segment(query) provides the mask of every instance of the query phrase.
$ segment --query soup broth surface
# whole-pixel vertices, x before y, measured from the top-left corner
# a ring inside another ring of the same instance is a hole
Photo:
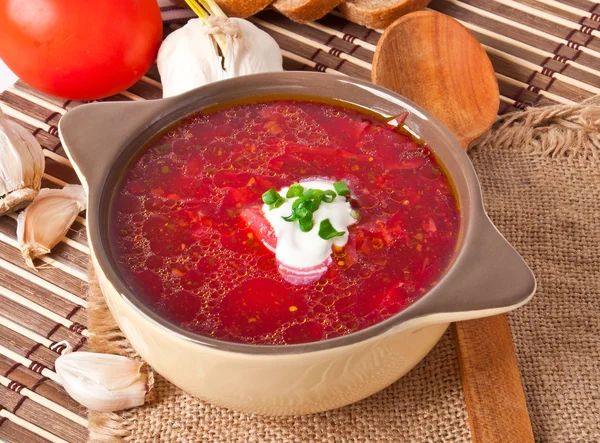
[[[115,190],[110,219],[112,249],[124,279],[147,306],[171,322],[198,334],[232,342],[279,345],[324,340],[358,331],[398,313],[426,293],[443,276],[455,252],[460,219],[458,205],[451,183],[430,149],[403,130],[358,111],[319,102],[283,100],[270,102],[243,104],[209,113],[199,113],[187,118],[149,144],[129,168]],[[309,179],[345,180],[359,205],[360,220],[348,228],[349,236],[347,246],[332,250],[332,263],[320,280],[308,285],[293,285],[279,274],[274,253],[265,247],[240,214],[246,207],[262,207],[261,195],[270,188],[279,189]]]

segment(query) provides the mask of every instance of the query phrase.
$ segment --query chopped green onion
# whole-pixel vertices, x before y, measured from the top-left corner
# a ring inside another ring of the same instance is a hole
[[[330,190],[326,190],[328,191],[325,191],[322,197],[322,201],[326,202],[324,203],[329,203],[333,202],[336,197],[336,195],[335,191]]]
[[[309,232],[313,227],[313,223],[312,216],[310,219],[304,220],[300,220],[299,224],[301,232]]]
[[[292,206],[292,210],[294,210],[298,208],[300,204],[304,202],[304,199],[301,194],[293,203]]]
[[[265,204],[270,205],[274,204],[276,202],[280,199],[282,198],[279,194],[275,189],[269,189],[269,190],[263,193],[262,195],[262,199]]]
[[[346,197],[350,195],[351,194],[349,189],[346,183],[342,181],[339,181],[334,183],[334,188],[338,195]]]
[[[298,219],[302,221],[310,217],[312,219],[313,212],[304,207],[300,207],[294,212],[293,213],[296,217]]]
[[[308,189],[302,194],[302,198],[306,199],[310,199],[312,198],[315,191],[314,189]]]
[[[336,230],[332,225],[329,219],[324,219],[326,220],[321,221],[318,234],[321,238],[327,240],[339,236],[343,236],[346,232],[340,232]]]
[[[312,195],[311,199],[316,200],[320,200],[322,197],[324,193],[325,192],[319,189],[314,189]]]
[[[317,189],[310,189],[301,196],[305,199],[311,202],[311,207],[313,212],[317,211],[319,209],[324,191]]]
[[[305,209],[310,212],[314,212],[314,205],[313,201],[309,200],[303,200],[297,205],[296,210]]]
[[[293,184],[288,190],[286,194],[286,198],[292,198],[300,196],[304,191],[304,189],[302,185],[298,184]]]
[[[349,197],[351,193],[346,183],[342,181],[334,182],[334,187],[335,191],[331,190],[310,189],[305,190],[303,186],[298,183],[291,186],[286,193],[286,198],[282,197],[275,189],[270,189],[262,195],[263,202],[268,205],[271,210],[279,207],[283,205],[287,198],[295,198],[292,204],[292,213],[288,216],[281,216],[285,221],[290,222],[298,221],[301,232],[309,232],[314,226],[313,214],[319,209],[322,202],[328,203],[332,203],[338,195],[345,197],[351,206],[351,216],[356,219],[359,219],[358,206],[358,201]],[[325,219],[320,223],[319,234],[320,237],[327,240],[339,236],[345,235],[345,232],[340,232],[333,228],[329,219]]]
[[[269,209],[272,210],[281,206],[282,206],[285,201],[285,200],[283,197],[279,196],[279,198],[273,203],[269,205]]]

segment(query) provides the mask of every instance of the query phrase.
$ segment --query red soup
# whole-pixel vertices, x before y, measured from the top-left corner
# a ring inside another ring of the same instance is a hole
[[[443,276],[455,252],[460,219],[458,204],[451,183],[430,149],[403,130],[357,110],[317,102],[281,100],[237,105],[224,109],[192,115],[151,143],[132,164],[116,190],[111,213],[111,242],[122,276],[146,305],[171,322],[201,335],[234,342],[280,345],[324,340],[358,331],[398,313],[426,293]],[[273,247],[273,231],[262,215],[262,194],[271,189],[277,190],[315,178],[346,183],[352,195],[346,197],[360,218],[347,228],[347,244],[332,248],[322,275],[315,282],[293,284],[281,274]]]

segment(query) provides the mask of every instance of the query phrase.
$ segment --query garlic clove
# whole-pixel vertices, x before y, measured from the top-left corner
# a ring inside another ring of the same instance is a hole
[[[55,368],[60,380],[68,394],[79,403],[91,410],[103,412],[115,411],[143,405],[148,388],[148,377],[143,368],[143,363],[118,355],[82,352],[64,354],[57,358]]]
[[[41,181],[45,165],[45,160],[41,146],[32,134],[15,122],[8,120],[0,108],[0,215],[15,211],[24,207],[35,198],[41,186]]]
[[[83,187],[79,185],[68,185],[61,189],[42,189],[27,208],[19,214],[17,221],[17,241],[23,257],[30,267],[35,267],[32,260],[50,252],[52,248],[58,244],[66,234],[79,213],[86,209],[86,196]]]
[[[9,213],[17,211],[27,206],[37,195],[39,191],[33,188],[20,188],[22,189],[17,189],[7,194],[0,202],[0,216]]]

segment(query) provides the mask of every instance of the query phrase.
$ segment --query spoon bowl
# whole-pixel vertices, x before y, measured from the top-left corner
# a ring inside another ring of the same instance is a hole
[[[373,62],[372,79],[374,83],[395,91],[421,105],[437,117],[455,136],[465,149],[489,130],[495,119],[499,106],[499,91],[493,67],[484,49],[474,36],[456,20],[442,14],[429,11],[419,11],[402,17],[391,25],[379,40]]]

